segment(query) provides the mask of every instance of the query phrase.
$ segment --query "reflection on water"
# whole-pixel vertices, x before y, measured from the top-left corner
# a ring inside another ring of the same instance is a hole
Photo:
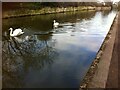
[[[9,40],[3,41],[3,72],[4,70],[3,75],[3,84],[5,83],[6,86],[6,82],[4,82],[4,79],[9,78],[10,80],[11,81],[15,83],[13,84],[14,83],[9,83],[9,85],[11,84],[16,86],[16,87],[20,87],[19,84],[23,84],[24,83],[16,82],[16,78],[19,79],[18,77],[22,78],[24,76],[21,74],[27,73],[30,69],[31,68],[37,70],[37,69],[40,70],[43,66],[48,64],[48,65],[54,62],[55,59],[54,58],[58,55],[54,48],[51,48],[54,46],[55,40],[52,40],[49,44],[47,40],[41,41],[37,40],[37,36],[35,35],[31,35],[33,36],[26,36],[23,38],[14,37],[16,38],[10,38]],[[9,76],[6,76],[6,72],[8,75]],[[12,75],[10,77],[9,73],[10,74]],[[7,85],[6,87],[8,87]],[[8,86],[10,87],[12,86],[10,86]],[[16,85],[17,84],[19,85]]]
[[[105,12],[76,12],[78,13],[73,12],[56,14],[42,15],[28,17],[24,17],[7,19],[3,19],[2,43],[2,49],[3,79],[3,88],[27,87],[32,88],[43,88],[58,87],[79,88],[80,83],[82,80],[95,57],[97,52],[99,49],[106,35],[107,34],[114,17],[115,17],[116,12],[112,11],[112,12],[107,11]],[[10,37],[7,29],[11,27],[16,28],[22,28],[25,33],[22,35],[18,37]],[[53,28],[52,23],[55,18],[58,22],[59,20],[60,26],[57,28]]]

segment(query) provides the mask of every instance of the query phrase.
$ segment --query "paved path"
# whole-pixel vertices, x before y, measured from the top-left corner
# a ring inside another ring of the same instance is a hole
[[[88,88],[118,88],[118,63],[119,65],[118,61],[120,58],[120,56],[118,52],[120,52],[120,29],[119,31],[120,24],[120,12],[119,15],[116,17],[119,17],[119,18],[116,18],[114,23],[111,29],[111,37],[106,44],[106,46],[103,52],[103,54],[100,59],[100,61],[98,65],[98,67],[93,78],[92,79],[90,83],[88,83]],[[118,26],[119,24],[119,28]]]
[[[106,85],[106,88],[120,88],[120,13],[119,11],[118,20],[117,27],[117,31],[115,40],[113,52],[110,66],[109,71],[108,77]]]

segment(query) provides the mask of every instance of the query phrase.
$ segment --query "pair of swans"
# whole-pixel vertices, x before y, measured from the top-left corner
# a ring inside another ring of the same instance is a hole
[[[12,37],[16,37],[23,34],[25,33],[23,32],[22,29],[19,28],[14,30],[13,32],[13,28],[8,29],[10,30],[10,36]]]
[[[10,30],[10,36],[12,37],[16,37],[23,34],[25,33],[23,32],[22,29],[19,28],[14,30],[13,32],[13,28],[8,29]],[[53,23],[54,21],[53,25],[54,27],[58,27],[59,25],[59,23],[54,20]]]

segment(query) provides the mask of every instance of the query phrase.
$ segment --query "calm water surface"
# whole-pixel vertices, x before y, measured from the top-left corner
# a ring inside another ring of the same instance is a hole
[[[9,87],[13,88],[17,87],[17,88],[21,87],[28,88],[57,88],[55,87],[62,88],[79,88],[79,86],[89,68],[97,53],[105,37],[109,30],[116,13],[115,11],[109,11],[95,12],[91,11],[93,12],[74,12],[54,14],[25,17],[5,19],[3,19],[2,43],[2,51],[3,75],[3,88],[9,88]],[[9,27],[18,28],[22,28],[25,33],[21,36],[12,38],[13,37],[9,37],[8,30]],[[53,28],[52,24],[54,19],[56,19],[60,24],[61,25],[57,28]]]

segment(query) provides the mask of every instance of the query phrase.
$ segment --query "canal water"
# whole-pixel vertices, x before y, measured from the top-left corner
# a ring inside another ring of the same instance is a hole
[[[100,11],[98,12],[90,11],[88,12],[72,12],[55,14],[41,15],[25,17],[11,18],[7,19],[3,19],[2,36],[2,80],[3,88],[79,88],[80,84],[82,81],[97,53],[110,28],[111,25],[116,14],[116,11]],[[9,34],[9,30],[7,30],[11,27],[15,29],[18,28],[22,28],[25,33],[22,35],[18,37],[10,37]],[[56,28],[53,27],[53,21],[54,19],[61,24],[60,25],[60,26]]]

